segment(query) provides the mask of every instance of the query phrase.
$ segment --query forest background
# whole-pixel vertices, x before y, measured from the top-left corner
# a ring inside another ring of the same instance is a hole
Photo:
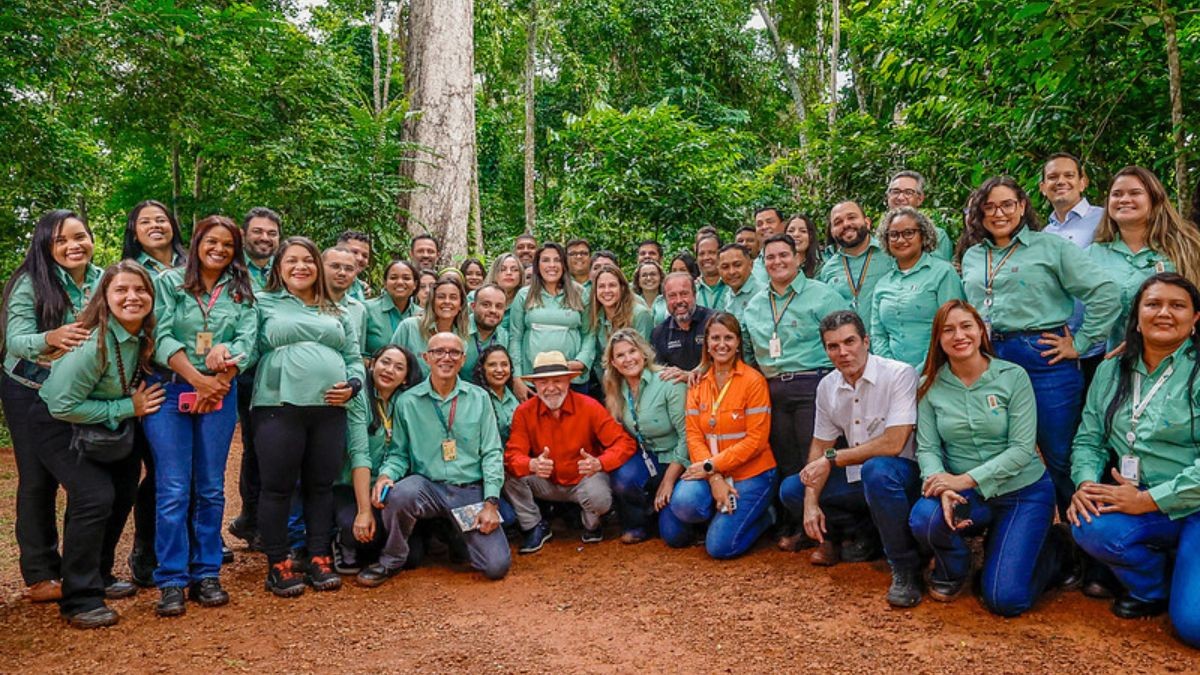
[[[1042,158],[1062,149],[1084,157],[1096,203],[1111,173],[1132,162],[1155,170],[1182,204],[1200,178],[1194,166],[1200,107],[1200,1],[1031,0],[473,0],[477,198],[467,237],[473,256],[500,251],[522,230],[550,240],[582,235],[630,260],[638,239],[656,236],[673,252],[684,247],[697,227],[710,223],[729,235],[761,204],[823,216],[836,200],[857,199],[877,218],[890,172],[909,167],[929,177],[927,206],[955,232],[968,191],[991,173],[1010,173],[1029,189],[1042,214],[1049,208],[1035,193]],[[284,214],[286,234],[306,234],[325,244],[345,228],[370,232],[376,239],[376,272],[421,224],[406,223],[402,195],[421,192],[400,170],[406,162],[438,161],[404,137],[409,110],[404,66],[416,0],[277,0],[244,2],[168,0],[3,0],[0,10],[0,271],[5,278],[20,258],[37,215],[55,207],[83,212],[97,233],[99,261],[116,259],[126,212],[139,200],[157,198],[176,210],[186,234],[196,219],[215,212],[237,217],[251,206],[268,205]]]

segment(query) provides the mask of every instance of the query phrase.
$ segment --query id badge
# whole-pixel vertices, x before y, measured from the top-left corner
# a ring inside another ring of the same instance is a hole
[[[715,457],[718,453],[718,448],[717,439],[715,434],[710,434],[708,437],[710,454]]]
[[[779,358],[782,354],[782,348],[781,341],[777,336],[773,336],[769,342],[769,356],[772,358]]]
[[[208,351],[212,349],[213,345],[213,333],[208,331],[201,331],[196,334],[195,350],[198,355],[206,355]]]
[[[1135,483],[1140,483],[1140,460],[1137,456],[1131,455],[1126,455],[1121,457],[1120,464],[1120,475],[1124,478]]]
[[[444,461],[449,462],[456,460],[457,454],[456,441],[453,439],[447,439],[442,441],[441,447]]]
[[[861,481],[862,477],[862,464],[858,465],[852,465],[845,467],[846,477],[848,483],[856,483]]]

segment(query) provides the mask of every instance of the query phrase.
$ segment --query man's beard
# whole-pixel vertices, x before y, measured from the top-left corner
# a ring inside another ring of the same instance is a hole
[[[855,231],[855,236],[851,241],[845,238],[839,239],[839,244],[844,248],[852,248],[860,244],[868,238],[869,234],[869,228],[860,228]]]
[[[672,316],[676,319],[677,322],[686,322],[690,321],[695,311],[694,307],[690,308],[686,314],[681,316],[679,312],[673,312]]]
[[[566,395],[566,391],[561,394],[552,395],[543,393],[540,397],[544,405],[548,408],[553,411],[560,409],[565,401]]]

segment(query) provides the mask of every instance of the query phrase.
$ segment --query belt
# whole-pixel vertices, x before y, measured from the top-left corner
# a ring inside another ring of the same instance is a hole
[[[787,382],[801,377],[814,376],[823,376],[832,370],[824,367],[819,369],[800,371],[794,371],[781,373],[769,379],[783,382]]]
[[[186,380],[180,375],[173,371],[160,368],[154,368],[151,374],[154,379],[173,384],[187,384]]]
[[[1042,333],[1050,332],[1062,335],[1062,331],[1066,326],[1064,323],[1055,327],[1050,327],[1042,329],[1036,329],[1020,331],[993,331],[990,338],[994,341],[1002,341],[1032,337],[1041,337]]]

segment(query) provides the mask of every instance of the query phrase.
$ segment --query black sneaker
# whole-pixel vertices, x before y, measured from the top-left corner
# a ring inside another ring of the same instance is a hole
[[[222,565],[230,564],[234,562],[235,558],[233,550],[227,545],[222,535],[221,542],[222,540]]]
[[[111,600],[122,599],[135,596],[139,588],[131,582],[114,578],[106,579],[104,591],[105,599]]]
[[[956,580],[942,581],[931,578],[929,584],[928,593],[931,598],[940,602],[950,602],[958,598],[964,591],[967,585],[970,575],[968,575]]]
[[[533,528],[526,533],[524,540],[521,546],[518,550],[518,554],[531,554],[541,550],[546,541],[552,538],[552,532],[549,524],[546,520],[542,520]]]
[[[191,585],[189,589],[190,599],[205,607],[215,607],[227,604],[230,598],[228,594],[222,587],[217,577],[209,577]]]
[[[912,608],[922,601],[921,576],[916,570],[892,570],[892,581],[886,596],[887,601],[891,606],[899,608]]]
[[[227,529],[230,534],[245,542],[248,550],[255,551],[260,550],[261,544],[257,528],[253,520],[245,514],[241,514],[234,519],[230,524]]]
[[[361,571],[362,567],[356,560],[357,549],[342,545],[339,532],[332,545],[333,568],[338,574],[345,575],[354,575]]]
[[[290,557],[269,566],[268,573],[265,584],[266,589],[280,597],[296,597],[304,593],[305,587],[304,575],[298,570]]]
[[[603,540],[603,526],[599,526],[592,529],[585,529],[581,537],[581,542],[589,544],[598,543]]]
[[[391,578],[399,574],[402,569],[401,567],[391,568],[386,567],[381,563],[376,562],[370,565],[360,571],[357,575],[355,580],[358,585],[370,588],[378,587]]]
[[[316,591],[335,591],[340,589],[342,584],[341,578],[333,569],[331,556],[313,556],[309,562],[304,581]]]
[[[841,548],[841,561],[849,563],[869,562],[880,558],[882,554],[882,549],[877,537],[872,534],[860,534],[851,541],[843,544]]]
[[[153,553],[146,552],[135,546],[127,560],[131,581],[138,586],[144,588],[150,588],[155,586],[153,575],[156,565]]]
[[[171,617],[183,615],[186,611],[186,607],[183,588],[171,586],[162,588],[160,598],[155,607],[156,615],[163,617]]]
[[[1125,619],[1137,619],[1158,616],[1168,611],[1168,599],[1163,599],[1152,601],[1142,601],[1127,595],[1113,602],[1111,610],[1117,617]]]
[[[119,615],[112,609],[106,606],[101,606],[94,609],[76,613],[65,617],[69,624],[74,627],[84,629],[88,629],[104,627],[115,625],[119,619]]]

